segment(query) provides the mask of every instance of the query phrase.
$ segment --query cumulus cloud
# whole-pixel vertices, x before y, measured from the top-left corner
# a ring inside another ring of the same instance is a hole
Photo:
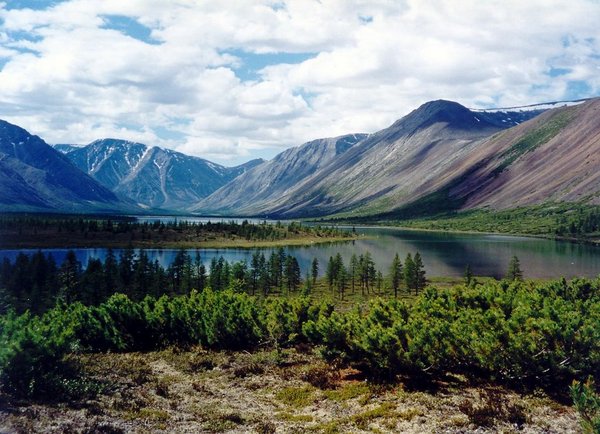
[[[18,124],[54,143],[85,143],[101,137],[120,137],[175,149],[225,163],[235,164],[257,155],[270,157],[283,149],[311,139],[354,132],[371,132],[384,127],[425,101],[441,98],[452,99],[471,107],[512,106],[597,95],[600,90],[600,4],[593,0],[476,1],[392,0],[317,0],[191,2],[184,0],[68,0],[40,9],[12,9],[0,3],[0,117]],[[303,61],[289,64],[281,54],[301,53]],[[123,18],[124,25],[115,26],[113,17]],[[249,77],[241,71],[256,68]]]

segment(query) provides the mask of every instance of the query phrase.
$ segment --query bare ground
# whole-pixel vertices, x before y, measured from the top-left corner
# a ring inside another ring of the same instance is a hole
[[[404,382],[387,385],[368,384],[357,371],[328,366],[316,355],[307,350],[263,351],[254,353],[210,352],[194,349],[187,351],[170,350],[149,353],[101,354],[78,356],[88,376],[100,391],[91,397],[56,403],[36,403],[12,400],[0,394],[0,433],[218,433],[393,433],[580,433],[577,413],[570,407],[556,402],[541,393],[525,395],[491,385],[473,385],[460,378],[453,377],[426,390]]]

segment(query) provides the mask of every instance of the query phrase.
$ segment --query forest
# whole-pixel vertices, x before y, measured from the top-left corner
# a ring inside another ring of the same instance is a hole
[[[207,271],[183,250],[167,269],[147,262],[143,251],[135,255],[131,249],[117,258],[109,256],[104,263],[92,260],[84,271],[71,254],[58,266],[41,253],[20,256],[14,264],[5,261],[2,268],[3,300],[0,321],[0,379],[3,390],[10,395],[36,399],[85,393],[93,389],[71,356],[75,353],[151,351],[170,347],[187,348],[198,345],[209,350],[253,351],[261,347],[282,348],[301,344],[314,347],[328,363],[355,368],[375,382],[394,382],[399,376],[426,383],[452,373],[474,379],[484,379],[522,390],[542,389],[563,396],[569,391],[586,424],[598,428],[600,407],[592,379],[600,379],[600,280],[577,279],[542,282],[522,281],[516,261],[512,262],[511,278],[481,283],[466,274],[465,283],[446,290],[427,285],[419,253],[407,256],[403,264],[397,255],[384,277],[367,254],[352,259],[348,264],[333,256],[325,266],[324,284],[331,296],[311,293],[317,282],[320,264],[315,261],[303,280],[294,258],[279,251],[266,258],[259,252],[249,264],[214,259]],[[337,303],[347,292],[365,295],[364,301],[347,310]],[[398,292],[414,294],[410,299],[397,299]]]
[[[302,244],[355,239],[357,232],[329,226],[304,225],[299,222],[254,223],[244,220],[240,223],[233,221],[197,222],[175,219],[167,221],[138,221],[134,218],[125,216],[91,216],[0,214],[0,234],[1,246],[5,248],[78,247],[103,247],[124,248],[129,247],[154,248],[244,247]]]

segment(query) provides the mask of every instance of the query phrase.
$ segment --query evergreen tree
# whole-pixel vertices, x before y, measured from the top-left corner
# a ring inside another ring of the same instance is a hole
[[[256,295],[255,294],[258,288],[258,282],[260,273],[261,263],[261,253],[257,251],[253,253],[251,260],[251,272],[250,270],[252,295]],[[263,257],[263,263],[264,261],[264,255]]]
[[[288,293],[292,292],[297,290],[300,284],[301,279],[300,268],[297,259],[290,255],[286,257],[285,268],[285,278],[287,285]]]
[[[416,294],[421,290],[425,289],[426,283],[425,270],[420,253],[416,252],[414,257],[414,261],[416,284],[415,291],[416,289]]]
[[[342,301],[344,298],[345,290],[347,278],[347,272],[345,267],[343,263],[343,259],[340,253],[337,253],[334,259],[334,266],[335,280],[338,292]]]
[[[316,257],[312,259],[311,270],[312,282],[314,286],[316,284],[316,280],[318,276],[319,270],[319,263]]]
[[[349,272],[351,281],[351,286],[352,292],[354,295],[355,291],[355,286],[359,265],[358,259],[356,255],[357,254],[352,254],[350,262],[350,268]]]
[[[415,264],[413,260],[412,256],[409,252],[405,258],[404,265],[404,282],[408,292],[410,293],[411,290],[417,290],[417,276]]]
[[[66,303],[72,303],[78,299],[79,282],[81,277],[81,264],[77,259],[74,251],[69,250],[60,268],[59,275],[61,286],[61,293]]]
[[[330,256],[327,266],[326,271],[326,278],[328,285],[329,290],[331,291],[333,287],[335,280],[335,273],[336,273],[334,257]]]
[[[464,277],[465,284],[466,286],[470,286],[471,283],[473,278],[473,274],[471,268],[469,264],[467,264],[465,268]]]
[[[118,263],[113,250],[109,247],[104,263],[104,273],[105,281],[104,286],[108,297],[118,291],[119,286],[119,268]]]
[[[132,247],[130,246],[121,252],[119,262],[119,280],[122,287],[118,288],[126,294],[131,294],[131,290],[133,285],[133,272],[135,253]]]
[[[520,266],[520,262],[517,256],[513,256],[509,264],[507,273],[506,277],[507,279],[512,281],[519,280],[519,281],[523,280],[523,273]]]
[[[206,282],[206,270],[203,264],[201,259],[200,252],[196,250],[194,262],[194,274],[193,272],[194,288],[201,292],[205,288]]]
[[[104,269],[101,259],[89,259],[86,268],[82,275],[81,282],[80,300],[85,304],[90,305],[96,305],[106,300],[107,297],[105,285],[105,280]]]
[[[390,269],[390,282],[394,293],[394,297],[397,298],[400,285],[403,277],[403,273],[402,264],[399,257],[398,253],[396,253],[392,262]]]

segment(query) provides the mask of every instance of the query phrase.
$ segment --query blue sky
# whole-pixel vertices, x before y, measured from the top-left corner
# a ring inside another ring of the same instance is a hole
[[[486,0],[416,0],[394,1],[327,0],[186,2],[173,0],[66,0],[62,1],[0,0],[0,117],[21,126],[53,143],[88,143],[97,138],[115,137],[171,148],[231,166],[256,157],[270,158],[285,149],[319,137],[380,130],[429,99],[452,99],[470,107],[518,106],[541,102],[592,97],[600,95],[600,3],[596,0]]]

